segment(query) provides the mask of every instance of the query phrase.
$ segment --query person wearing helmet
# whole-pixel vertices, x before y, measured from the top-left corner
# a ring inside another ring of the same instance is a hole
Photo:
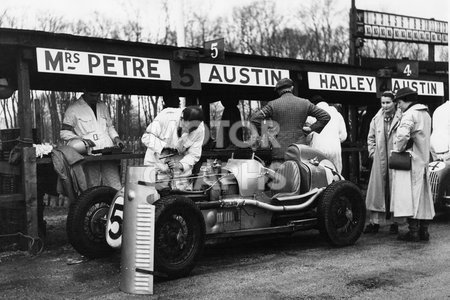
[[[101,149],[116,145],[123,148],[125,144],[120,139],[117,132],[114,127],[107,107],[105,103],[100,101],[100,92],[84,90],[82,96],[69,106],[64,115],[63,122],[60,135],[63,140],[68,142],[74,139],[81,139],[87,146],[93,150]],[[92,161],[94,162],[85,163],[84,166],[88,179],[88,186],[92,186],[107,185],[119,189],[121,188],[120,176],[118,166],[116,163],[108,161]],[[74,143],[80,151],[84,152],[81,144],[75,141]]]
[[[172,175],[181,176],[186,176],[190,175],[195,164],[201,157],[205,131],[203,121],[203,112],[200,107],[194,106],[189,106],[185,108],[166,108],[160,112],[148,126],[141,139],[143,143],[147,148],[144,160],[144,165],[154,164],[160,174],[159,179],[163,178],[168,178]],[[176,180],[172,186],[182,190],[189,189],[191,186],[187,180]]]
[[[319,133],[330,120],[330,115],[324,110],[319,108],[308,100],[303,98],[297,97],[293,95],[293,81],[288,78],[283,78],[276,83],[275,90],[280,97],[270,102],[259,111],[252,116],[250,121],[256,128],[262,131],[267,130],[261,126],[263,120],[267,119],[271,119],[274,124],[275,132],[270,136],[272,147],[272,158],[275,160],[283,160],[287,147],[293,143],[306,144],[306,136],[313,131]],[[310,126],[304,126],[308,116],[316,117],[317,121]],[[265,133],[261,132],[262,136]]]

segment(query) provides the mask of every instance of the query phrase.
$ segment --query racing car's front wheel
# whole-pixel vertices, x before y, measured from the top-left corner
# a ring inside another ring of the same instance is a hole
[[[112,253],[115,250],[107,244],[105,236],[106,222],[110,205],[117,191],[116,189],[106,186],[97,186],[86,190],[80,194],[77,200],[70,204],[66,225],[66,230],[69,241],[76,251],[85,256],[91,258],[95,258],[104,257]]]
[[[168,196],[162,198],[155,203],[156,210],[155,219],[156,223],[155,228],[155,266],[157,271],[166,275],[172,279],[187,276],[194,267],[196,262],[199,258],[203,249],[205,241],[205,222],[202,214],[193,201],[188,198],[180,196]]]
[[[366,207],[359,188],[351,182],[343,180],[331,183],[325,190],[320,197],[318,204],[318,215],[319,229],[321,233],[330,244],[334,246],[347,246],[355,243],[362,233],[365,221]]]

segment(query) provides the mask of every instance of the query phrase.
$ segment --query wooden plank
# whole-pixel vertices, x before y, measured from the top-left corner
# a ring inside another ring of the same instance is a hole
[[[36,154],[34,147],[24,147],[23,150],[23,189],[25,197],[26,212],[27,220],[27,234],[33,237],[38,237],[38,214],[37,191],[37,187]]]

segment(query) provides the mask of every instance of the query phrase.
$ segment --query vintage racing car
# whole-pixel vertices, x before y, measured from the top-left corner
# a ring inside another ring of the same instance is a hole
[[[276,171],[266,168],[263,161],[255,155],[247,159],[236,159],[231,157],[224,164],[214,161],[201,168],[200,174],[191,178],[194,182],[193,190],[184,191],[158,186],[158,178],[155,183],[141,182],[133,182],[128,175],[125,192],[102,186],[86,190],[70,207],[67,222],[67,230],[69,241],[78,252],[85,256],[93,258],[105,256],[121,245],[123,214],[123,204],[131,192],[155,206],[155,240],[154,259],[156,272],[172,278],[187,276],[200,256],[206,239],[269,234],[292,233],[300,230],[317,229],[330,244],[336,246],[345,246],[354,244],[361,235],[365,221],[366,207],[359,188],[336,172],[335,166],[320,152],[304,145],[292,144],[285,153],[285,160]],[[127,174],[132,174],[133,169],[142,167],[129,167]]]

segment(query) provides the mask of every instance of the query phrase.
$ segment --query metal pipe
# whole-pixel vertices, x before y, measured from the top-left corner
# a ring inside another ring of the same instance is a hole
[[[312,197],[305,202],[301,204],[295,205],[289,205],[277,206],[256,200],[240,198],[224,199],[211,203],[198,203],[199,208],[206,209],[218,208],[223,207],[237,207],[241,206],[250,205],[262,208],[267,210],[276,212],[285,211],[295,211],[303,209],[307,207],[322,193],[325,188],[316,188],[305,194],[299,195],[295,197],[290,197],[290,200],[297,200],[301,199],[310,194],[315,193]]]

